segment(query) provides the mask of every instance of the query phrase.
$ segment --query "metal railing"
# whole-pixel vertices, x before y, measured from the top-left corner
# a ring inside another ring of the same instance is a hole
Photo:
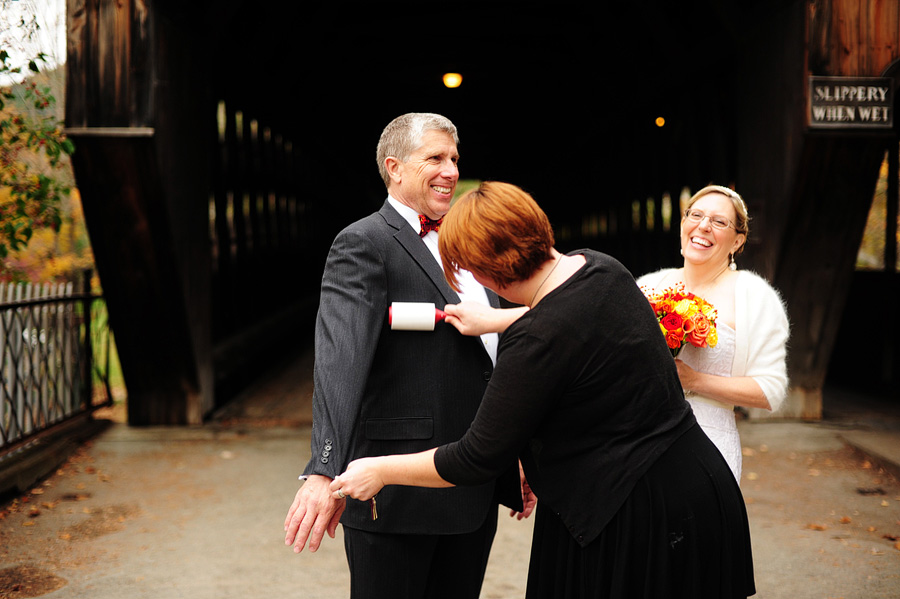
[[[88,293],[73,293],[70,283],[59,287],[8,286],[0,296],[0,458],[26,445],[72,419],[83,416],[100,407],[111,405],[112,397],[109,381],[110,333],[103,296]]]

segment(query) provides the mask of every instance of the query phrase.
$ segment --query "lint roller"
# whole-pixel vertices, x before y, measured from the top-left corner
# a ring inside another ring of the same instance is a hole
[[[433,331],[436,323],[442,321],[446,316],[445,312],[436,308],[435,303],[419,302],[392,302],[388,316],[390,328],[394,330],[427,331]]]

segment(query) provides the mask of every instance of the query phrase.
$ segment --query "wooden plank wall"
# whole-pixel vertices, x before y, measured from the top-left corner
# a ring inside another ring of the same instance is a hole
[[[900,56],[900,3],[895,0],[819,0],[808,3],[809,42],[808,66],[810,75],[853,76],[881,76],[888,66]]]
[[[143,1],[89,0],[67,0],[67,58],[66,127],[142,127],[153,126],[153,106],[152,85],[154,61],[152,46],[153,24],[148,3]]]
[[[801,417],[820,417],[822,412],[822,391],[838,328],[853,279],[855,262],[880,165],[887,147],[898,142],[895,135],[850,135],[839,132],[806,132],[796,152],[797,159],[789,194],[783,203],[788,210],[774,279],[787,301],[792,321],[789,367],[792,381],[791,414]],[[893,0],[820,0],[807,4],[807,67],[803,79],[810,75],[868,77],[882,76],[900,56],[900,4]]]
[[[319,211],[325,209],[313,202],[308,191],[304,192],[300,176],[305,170],[300,163],[301,150],[274,125],[256,119],[252,112],[238,109],[239,102],[221,100],[218,105],[209,137],[213,156],[213,197],[210,202],[210,232],[212,263],[212,292],[213,336],[217,394],[226,396],[235,388],[259,375],[259,365],[252,358],[263,358],[263,348],[276,351],[280,344],[295,344],[300,336],[310,334],[317,303],[321,270],[330,240],[320,226]]]
[[[204,140],[195,131],[203,125],[196,108],[205,96],[203,72],[192,68],[191,58],[200,58],[194,48],[195,37],[186,34],[187,22],[158,11],[148,0],[67,0],[67,132],[77,145],[73,161],[101,283],[108,302],[111,326],[115,329],[124,377],[129,390],[128,413],[131,424],[198,424],[213,406],[209,321],[209,254],[206,240],[208,169],[204,156]]]

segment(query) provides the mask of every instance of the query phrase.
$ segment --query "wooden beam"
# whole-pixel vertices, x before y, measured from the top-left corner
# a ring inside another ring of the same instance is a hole
[[[107,302],[128,393],[128,418],[131,425],[191,423],[190,410],[200,391],[183,298],[181,278],[177,270],[167,214],[160,199],[162,192],[152,137],[125,137],[75,136],[76,150],[73,160],[97,267]]]

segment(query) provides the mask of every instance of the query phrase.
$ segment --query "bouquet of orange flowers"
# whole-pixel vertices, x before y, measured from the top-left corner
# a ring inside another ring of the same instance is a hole
[[[715,322],[717,315],[716,309],[708,302],[692,293],[685,291],[682,282],[674,286],[657,293],[649,293],[643,289],[657,317],[658,323],[673,357],[677,357],[681,349],[688,343],[697,347],[714,347],[718,340]]]

